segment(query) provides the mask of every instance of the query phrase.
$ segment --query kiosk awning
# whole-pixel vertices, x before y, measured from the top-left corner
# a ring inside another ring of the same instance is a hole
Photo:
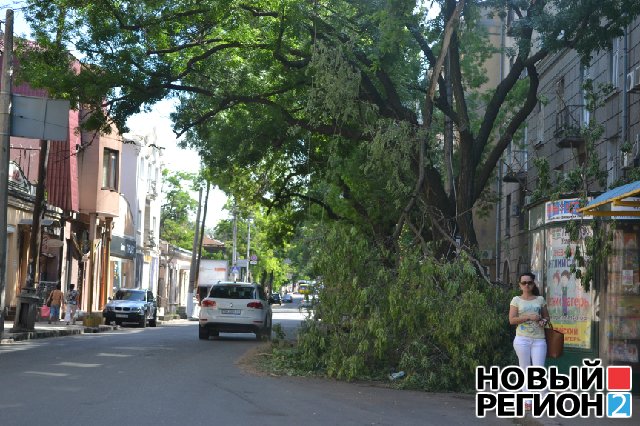
[[[640,216],[640,199],[636,198],[640,196],[640,181],[636,181],[607,191],[595,198],[584,207],[578,210],[585,215],[610,217],[627,216]]]

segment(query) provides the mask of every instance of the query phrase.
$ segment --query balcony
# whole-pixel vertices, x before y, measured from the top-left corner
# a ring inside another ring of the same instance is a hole
[[[509,168],[503,177],[503,182],[508,183],[518,183],[525,187],[526,184],[526,180],[527,174],[523,171],[519,171],[509,170]]]
[[[154,232],[153,230],[148,230],[145,237],[144,242],[144,247],[147,249],[152,249],[156,247],[157,245],[155,241]]]
[[[556,138],[556,145],[560,148],[579,148],[584,146],[585,140],[582,134],[582,130],[584,126],[583,116],[584,112],[584,106],[580,105],[569,105],[561,109],[556,116],[556,126],[554,134]]]
[[[155,200],[158,194],[157,189],[156,181],[150,181],[149,184],[147,194],[147,198],[153,200]]]
[[[524,187],[526,186],[527,172],[528,154],[526,150],[511,150],[504,164],[505,167],[502,181],[506,183],[517,183]]]

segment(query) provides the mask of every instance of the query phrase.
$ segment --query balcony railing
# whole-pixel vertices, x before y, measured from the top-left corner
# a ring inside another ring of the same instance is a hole
[[[555,134],[557,146],[561,148],[577,148],[583,145],[585,141],[582,132],[584,125],[583,117],[584,111],[584,106],[580,105],[569,105],[561,109],[556,116],[556,126],[554,134]]]
[[[155,241],[154,232],[153,230],[148,230],[147,232],[144,240],[144,244],[145,248],[147,248],[151,249],[156,247],[157,245]]]
[[[527,172],[528,166],[528,158],[526,150],[512,150],[504,163],[505,167],[504,174],[502,180],[507,183],[518,183],[524,186],[526,185]]]

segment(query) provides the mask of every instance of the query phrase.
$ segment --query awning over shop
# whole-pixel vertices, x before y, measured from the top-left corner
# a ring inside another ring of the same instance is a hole
[[[640,196],[640,181],[636,181],[610,190],[595,198],[584,207],[578,210],[585,215],[610,217],[631,216],[636,216],[640,217],[640,199],[636,198]]]

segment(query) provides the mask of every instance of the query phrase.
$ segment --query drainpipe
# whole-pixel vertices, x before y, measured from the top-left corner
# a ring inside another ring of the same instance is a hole
[[[622,124],[621,139],[620,143],[626,143],[628,136],[628,120],[629,122],[628,105],[629,101],[628,96],[626,78],[629,66],[628,51],[628,32],[627,27],[625,27],[623,37],[623,78],[622,103],[623,101],[622,110]]]
[[[501,214],[502,202],[501,202],[503,194],[502,193],[502,159],[500,159],[498,163],[498,172],[497,176],[498,196],[497,208],[496,221],[496,255],[495,253],[496,265],[495,280],[500,282],[500,274],[501,252],[501,224],[502,216]]]
[[[495,276],[495,280],[500,281],[501,246],[501,225],[502,217],[501,213],[502,205],[502,158],[498,162],[498,170],[497,179],[498,195],[496,221],[496,238],[495,269],[496,267]],[[503,20],[501,27],[501,42],[500,65],[499,69],[500,81],[502,81],[504,77],[504,67],[505,55],[504,50],[506,47],[506,22]]]

